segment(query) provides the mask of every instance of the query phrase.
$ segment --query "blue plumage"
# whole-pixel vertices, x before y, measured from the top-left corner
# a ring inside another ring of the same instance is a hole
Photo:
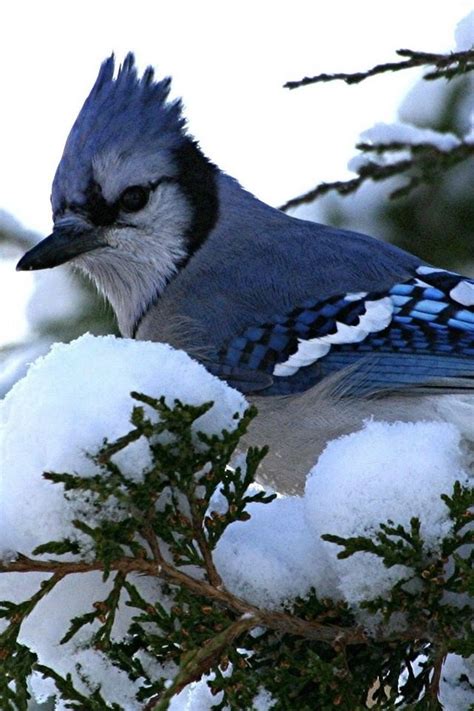
[[[417,257],[368,236],[295,219],[259,201],[209,161],[185,130],[180,101],[168,102],[170,79],[155,81],[151,67],[139,78],[132,55],[128,55],[116,74],[113,56],[105,61],[70,134],[54,180],[52,198],[55,227],[53,234],[30,251],[20,262],[19,269],[44,268],[70,262],[93,278],[114,307],[122,335],[149,340],[164,340],[189,351],[215,373],[244,392],[262,396],[303,392],[335,373],[345,374],[344,392],[355,394],[428,388],[446,391],[474,387],[474,282],[453,273],[423,265]]]
[[[223,363],[233,367],[261,370],[273,376],[272,385],[261,391],[262,395],[284,394],[305,390],[327,376],[347,367],[359,364],[362,358],[366,360],[366,371],[363,378],[354,377],[353,386],[346,388],[348,392],[365,393],[424,385],[441,378],[474,378],[474,311],[459,303],[450,294],[459,284],[471,286],[474,305],[474,281],[440,270],[436,271],[421,267],[422,274],[417,274],[405,282],[395,284],[386,292],[338,296],[317,303],[306,302],[285,316],[277,315],[261,326],[250,327],[237,337],[232,339],[220,353]],[[368,333],[361,340],[332,343],[326,353],[319,353],[320,340],[336,334],[341,324],[357,329],[367,311],[367,305],[382,299],[389,296],[391,312],[389,323]],[[278,374],[278,364],[288,363],[304,342],[316,344],[313,361],[299,366],[292,372]]]
[[[168,77],[158,82],[154,82],[154,71],[150,66],[140,79],[137,74],[133,54],[129,53],[114,78],[115,62],[113,55],[103,62],[94,85],[71,130],[53,182],[52,199],[53,214],[58,214],[68,206],[82,204],[90,184],[94,179],[93,161],[99,156],[116,153],[121,157],[141,155],[144,163],[150,158],[149,148],[152,144],[157,149],[170,151],[182,145],[184,138],[184,120],[181,114],[181,104],[179,100],[171,102],[167,101],[172,80]]]

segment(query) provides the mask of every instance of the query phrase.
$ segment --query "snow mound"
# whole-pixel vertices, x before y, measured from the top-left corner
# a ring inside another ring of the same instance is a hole
[[[440,497],[444,493],[450,493],[456,480],[465,485],[469,483],[468,464],[461,446],[461,434],[453,424],[433,422],[403,423],[389,423],[369,421],[362,430],[329,443],[308,478],[305,494],[306,518],[316,538],[328,533],[344,537],[370,536],[382,521],[392,520],[409,528],[412,516],[421,520],[421,534],[432,549],[437,550],[441,539],[452,529],[447,507]],[[408,572],[402,565],[387,569],[377,556],[367,553],[358,553],[348,559],[340,560],[335,556],[341,548],[334,543],[323,542],[328,562],[338,581],[338,588],[345,599],[352,604],[381,595]]]
[[[31,366],[25,378],[16,384],[0,404],[0,480],[1,502],[0,531],[0,557],[8,559],[15,550],[28,555],[39,544],[75,535],[71,522],[75,508],[64,498],[61,487],[42,478],[43,471],[76,472],[85,475],[97,474],[94,463],[86,456],[100,449],[104,438],[115,439],[132,429],[128,419],[136,402],[130,396],[131,390],[164,397],[171,406],[176,398],[191,405],[214,400],[215,406],[196,422],[195,428],[211,434],[235,427],[234,412],[242,413],[246,405],[243,396],[213,376],[183,352],[162,344],[86,335],[68,345],[58,344]],[[101,652],[85,647],[96,627],[88,625],[67,645],[58,645],[72,617],[90,610],[94,601],[104,599],[111,590],[111,581],[104,583],[99,573],[69,576],[43,600],[23,625],[19,641],[33,649],[43,663],[64,674],[72,673],[79,688],[85,690],[81,677],[81,667],[86,675],[101,683],[104,697],[131,711],[141,707],[133,698],[139,683],[132,683],[124,673],[113,667]],[[37,591],[42,580],[48,577],[40,574],[9,573],[0,575],[0,600],[24,601]],[[148,447],[138,442],[121,453],[120,465],[126,470],[140,472],[148,460]],[[157,582],[141,577],[135,581],[145,599],[157,600],[160,596]],[[114,632],[117,639],[123,638],[129,624],[131,610],[123,600]],[[39,701],[52,693],[51,683],[37,676],[32,681],[32,690]]]
[[[211,433],[234,428],[233,414],[245,410],[245,399],[236,391],[231,389],[184,353],[162,344],[121,339],[112,336],[96,337],[86,335],[69,344],[55,344],[47,356],[39,359],[30,367],[26,377],[14,386],[0,406],[0,447],[2,466],[2,518],[0,524],[0,550],[19,550],[26,554],[40,543],[72,534],[69,521],[72,516],[65,505],[61,487],[42,479],[44,471],[79,472],[84,476],[96,473],[95,466],[86,455],[99,449],[106,437],[111,440],[126,434],[131,428],[129,420],[133,406],[138,403],[129,396],[132,390],[154,396],[164,396],[171,406],[176,398],[192,405],[214,400],[215,406],[197,421],[197,429]],[[126,468],[140,471],[146,463],[147,447],[129,447],[121,464]]]
[[[253,504],[247,508],[252,517],[246,522],[236,522],[228,528],[215,549],[214,558],[225,585],[237,595],[261,607],[277,607],[297,596],[305,596],[314,586],[322,597],[338,596],[336,582],[332,573],[326,564],[322,541],[313,535],[305,516],[305,503],[303,498],[295,496],[275,499],[270,505]]]
[[[448,654],[444,663],[441,678],[439,698],[440,701],[446,711],[466,711],[466,709],[472,708],[474,694],[473,690],[474,686],[474,657],[464,658],[454,654]]]
[[[456,27],[455,34],[455,50],[459,52],[470,50],[474,45],[474,11],[472,11],[461,20],[460,20]]]

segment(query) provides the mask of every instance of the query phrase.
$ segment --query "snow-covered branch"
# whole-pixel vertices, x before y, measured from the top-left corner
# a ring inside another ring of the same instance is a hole
[[[474,154],[474,134],[472,128],[465,135],[460,137],[404,123],[378,124],[361,135],[361,142],[355,147],[362,153],[349,163],[350,170],[356,173],[356,177],[342,181],[324,182],[304,193],[287,201],[280,209],[287,210],[312,202],[318,198],[331,192],[344,196],[355,192],[368,181],[379,182],[397,177],[399,184],[391,193],[390,198],[397,198],[408,195],[417,187],[433,183],[454,167],[470,159]],[[397,55],[406,58],[402,61],[379,64],[364,72],[348,73],[322,74],[285,83],[286,87],[292,89],[311,84],[338,80],[342,80],[349,84],[356,84],[372,76],[426,65],[431,68],[422,77],[426,80],[442,79],[450,80],[456,77],[462,77],[474,70],[474,13],[470,13],[457,26],[455,36],[456,49],[448,53],[435,53],[421,52],[404,49],[398,50]]]
[[[307,483],[305,497],[276,498],[253,482],[264,452],[251,448],[245,456],[235,454],[252,415],[243,398],[182,353],[159,344],[86,336],[68,346],[58,346],[12,389],[0,408],[3,492],[0,581],[2,608],[0,704],[26,710],[31,693],[39,700],[55,694],[59,710],[68,704],[97,711],[182,710],[195,689],[209,700],[197,708],[265,709],[289,703],[362,710],[370,691],[379,708],[393,708],[397,699],[425,704],[446,690],[444,667],[454,658],[467,665],[474,650],[470,593],[473,583],[471,510],[474,503],[470,460],[455,426],[444,423],[368,423],[362,431],[330,444]],[[127,393],[138,389],[164,393],[160,398]],[[130,424],[127,414],[135,401]]]
[[[356,147],[362,154],[351,161],[350,167],[357,173],[357,177],[344,181],[337,181],[320,184],[311,190],[286,202],[280,209],[287,210],[312,202],[316,199],[332,191],[344,196],[355,192],[361,185],[370,180],[377,182],[398,176],[403,180],[402,184],[390,193],[390,198],[397,198],[408,195],[418,186],[429,183],[460,163],[474,156],[474,142],[470,136],[449,148],[441,147],[434,142],[417,142],[391,141],[370,143],[366,142],[359,143]],[[406,126],[416,132],[416,127]],[[399,127],[400,123],[393,126]]]

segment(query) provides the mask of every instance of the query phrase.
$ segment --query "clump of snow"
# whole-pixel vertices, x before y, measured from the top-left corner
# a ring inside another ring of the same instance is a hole
[[[76,472],[86,476],[96,473],[95,465],[85,454],[99,450],[105,437],[114,439],[130,431],[129,416],[136,402],[129,396],[132,390],[158,397],[164,395],[171,406],[176,398],[191,405],[214,400],[215,406],[197,421],[196,428],[209,434],[235,427],[234,412],[242,413],[245,408],[244,396],[231,389],[184,353],[163,344],[87,335],[68,345],[56,344],[48,355],[36,361],[24,379],[17,383],[0,404],[0,482],[2,514],[0,520],[0,551],[11,560],[12,550],[28,554],[40,543],[75,535],[71,522],[74,517],[74,506],[64,498],[61,487],[43,479],[43,471]],[[57,645],[73,616],[90,611],[94,601],[104,599],[110,590],[110,581],[104,583],[99,573],[69,576],[42,601],[24,624],[19,640],[37,652],[41,661],[64,674],[73,672],[75,683],[84,688],[76,668],[81,664],[87,676],[102,684],[102,692],[109,702],[114,701],[131,710],[140,708],[133,699],[139,683],[133,685],[125,674],[114,668],[99,651],[85,648],[87,641],[94,632],[94,626],[87,625],[68,645]],[[26,599],[37,591],[45,575],[10,573],[0,575],[0,599],[18,601]],[[138,443],[121,453],[120,463],[126,470],[140,472],[148,460],[148,448]],[[136,582],[144,599],[157,600],[160,596],[158,582],[141,578]],[[114,631],[118,638],[126,632],[131,610],[123,604]],[[46,697],[51,691],[51,684],[36,677],[32,683],[38,699]]]
[[[439,699],[443,708],[447,711],[465,711],[471,707],[474,702],[474,657],[464,658],[454,654],[449,654],[447,657],[443,666],[441,677]]]
[[[447,507],[439,496],[451,492],[456,479],[467,485],[469,480],[465,458],[461,446],[461,434],[455,426],[448,423],[429,422],[407,423],[387,423],[369,421],[362,430],[329,443],[307,480],[305,503],[307,520],[316,538],[328,533],[344,537],[369,536],[378,528],[379,523],[391,520],[408,528],[412,517],[421,519],[421,534],[432,549],[437,550],[441,539],[452,529]],[[338,579],[338,587],[343,597],[350,603],[356,605],[363,599],[371,599],[388,591],[393,584],[406,575],[407,571],[402,565],[387,569],[377,556],[366,553],[358,553],[348,559],[338,560],[335,555],[342,549],[334,543],[324,542],[328,562]]]
[[[0,524],[0,549],[15,549],[27,553],[45,541],[73,534],[70,522],[71,513],[64,503],[61,487],[44,480],[41,475],[44,471],[78,471],[84,475],[96,473],[95,467],[87,455],[100,447],[105,437],[111,440],[123,435],[131,429],[129,420],[132,407],[137,404],[129,395],[132,390],[158,396],[164,395],[170,405],[177,398],[191,405],[213,400],[217,404],[198,421],[197,425],[202,431],[215,432],[234,427],[233,413],[244,410],[244,398],[215,377],[210,376],[204,368],[181,351],[177,351],[164,344],[86,335],[70,344],[56,344],[47,356],[36,361],[30,368],[26,377],[15,385],[0,406],[0,430],[2,458],[2,520]],[[141,471],[146,461],[147,447],[128,448],[126,466]]]
[[[169,706],[169,711],[210,711],[216,705],[222,701],[222,693],[213,696],[207,682],[215,677],[212,673],[211,675],[204,675],[200,680],[187,685],[181,692],[173,697]]]
[[[361,133],[361,141],[375,144],[384,143],[402,143],[414,145],[430,144],[443,151],[449,151],[456,147],[460,144],[460,139],[452,133],[445,132],[441,132],[428,128],[420,128],[411,124],[397,122],[389,124],[380,122]]]
[[[314,586],[322,597],[337,597],[336,581],[331,570],[326,564],[322,541],[312,534],[305,516],[305,503],[303,498],[295,496],[275,499],[270,505],[253,504],[247,508],[252,517],[247,522],[236,522],[228,528],[215,549],[214,559],[227,588],[256,605],[264,607],[276,607],[297,596],[307,594]]]
[[[455,42],[456,46],[455,48],[457,52],[466,51],[472,49],[474,45],[474,11],[472,11],[466,16],[460,20],[456,27],[455,34]]]
[[[178,694],[173,697],[169,706],[169,711],[212,711],[213,708],[222,701],[222,693],[220,692],[216,695],[212,695],[207,682],[213,679],[215,675],[205,675],[199,680],[188,685]],[[264,689],[260,689],[258,694],[253,698],[251,711],[269,711],[276,703],[269,692]],[[227,673],[231,673],[230,666]]]
[[[38,357],[46,354],[51,346],[51,342],[45,339],[38,339],[34,344],[12,347],[2,356],[2,367],[0,373],[0,397],[6,394],[17,381],[25,375],[32,362]]]
[[[409,528],[411,517],[420,517],[422,534],[431,550],[438,550],[440,541],[452,530],[448,510],[440,495],[450,493],[456,480],[469,483],[468,460],[461,445],[461,431],[447,422],[391,423],[370,421],[359,431],[329,443],[308,478],[304,497],[280,498],[265,506],[256,504],[249,507],[250,521],[231,524],[215,549],[215,561],[227,587],[236,594],[262,607],[277,607],[297,595],[306,595],[313,586],[321,596],[344,599],[352,605],[385,593],[409,571],[403,566],[385,567],[379,558],[370,553],[360,553],[342,561],[336,557],[341,547],[321,540],[323,534],[330,533],[344,537],[371,536],[383,521],[392,520]]]
[[[369,162],[381,165],[389,165],[410,158],[410,152],[408,146],[429,145],[442,151],[448,152],[461,144],[461,140],[452,133],[435,131],[429,128],[422,128],[402,122],[388,123],[378,123],[363,132],[360,136],[360,142],[374,145],[397,144],[404,144],[404,147],[385,151],[380,153],[370,152],[363,152],[351,158],[348,163],[348,169],[358,174]]]

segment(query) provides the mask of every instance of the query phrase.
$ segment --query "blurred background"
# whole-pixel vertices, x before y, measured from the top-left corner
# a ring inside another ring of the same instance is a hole
[[[135,0],[133,4],[121,0],[73,3],[68,0],[18,0],[2,9],[3,34],[0,49],[0,82],[2,97],[0,144],[0,396],[7,391],[38,355],[45,353],[54,341],[68,341],[87,331],[97,334],[115,331],[114,320],[106,304],[66,266],[38,273],[16,273],[14,267],[21,254],[50,231],[50,186],[67,134],[95,79],[101,61],[113,51],[119,60],[132,49],[141,70],[153,63],[159,76],[173,75],[173,96],[183,96],[189,129],[212,160],[260,198],[276,206],[324,181],[344,180],[352,176],[347,167],[360,133],[377,122],[403,121],[461,135],[469,131],[474,102],[472,74],[449,81],[422,82],[420,69],[382,75],[350,87],[343,83],[319,84],[291,91],[282,87],[284,82],[323,72],[353,72],[396,59],[395,50],[401,48],[438,52],[454,50],[456,24],[474,8],[472,0],[453,0],[449,3],[399,0],[391,4],[368,0],[316,3],[309,0],[249,2]],[[404,199],[393,201],[388,198],[399,180],[365,184],[355,195],[343,198],[331,194],[292,212],[297,216],[361,231],[393,242],[432,263],[474,274],[474,207],[472,199],[474,160],[470,159]]]

